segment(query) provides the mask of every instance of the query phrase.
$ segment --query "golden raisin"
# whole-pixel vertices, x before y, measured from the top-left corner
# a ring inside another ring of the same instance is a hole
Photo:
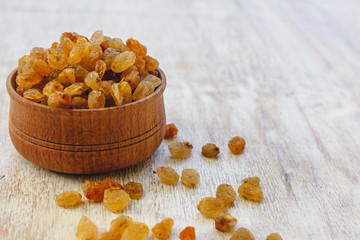
[[[195,229],[194,227],[189,227],[191,226],[187,227],[182,231],[181,232],[179,236],[179,239],[182,240],[196,240]]]
[[[131,224],[129,225],[131,226],[127,227],[127,228],[123,234],[121,240],[145,240],[148,235],[149,235],[149,229],[147,225],[143,223],[135,222]]]
[[[159,65],[159,62],[155,59],[149,56],[146,56],[145,59],[146,67],[145,67],[147,71],[153,71],[157,69]]]
[[[91,71],[93,72],[89,72],[87,76],[86,76],[84,80],[85,84],[93,90],[98,90],[98,87],[101,81],[101,79],[99,77],[98,73],[95,71]]]
[[[131,199],[137,200],[141,199],[141,198],[143,194],[143,188],[141,183],[134,182],[130,182],[124,185],[124,191],[128,193]]]
[[[96,91],[94,90],[90,92],[88,96],[88,105],[89,109],[102,108],[105,106],[106,98],[103,92],[101,91]]]
[[[211,218],[215,218],[225,212],[226,208],[226,206],[223,200],[218,198],[210,197],[204,197],[199,203],[197,207],[201,214],[206,217]]]
[[[92,182],[88,180],[86,180],[82,183],[81,188],[84,194],[85,195],[87,191],[90,187],[94,186],[95,182]]]
[[[47,76],[51,71],[50,67],[48,65],[43,59],[39,59],[32,57],[30,57],[29,63],[32,68],[33,68],[35,72],[41,76]]]
[[[72,99],[72,108],[77,109],[87,109],[88,107],[88,102],[86,98],[79,96],[73,96]]]
[[[225,214],[219,215],[219,216],[215,218],[215,228],[219,231],[224,232],[228,232],[232,231],[235,226],[237,223],[237,219],[232,216],[232,215],[228,213],[223,213]]]
[[[133,219],[132,218],[125,215],[121,215],[119,216],[111,222],[110,232],[111,231],[113,231],[118,233],[122,235],[129,226],[133,223]]]
[[[247,229],[242,227],[243,228],[240,228],[235,231],[230,239],[231,240],[255,240],[255,239],[252,233]]]
[[[240,196],[245,199],[258,202],[262,201],[263,197],[263,194],[261,188],[252,184],[247,182],[248,183],[244,183],[239,187],[238,191]]]
[[[119,83],[114,83],[111,87],[110,93],[114,100],[116,105],[120,106],[121,105],[126,104],[131,102],[131,97],[132,91],[130,85],[126,82],[123,82]]]
[[[216,197],[219,198],[223,200],[226,206],[230,206],[233,205],[233,204],[236,199],[236,193],[232,186],[227,184],[222,184],[218,186],[216,193]]]
[[[170,139],[174,138],[175,135],[177,135],[178,131],[177,127],[173,124],[170,124],[166,125],[166,130],[165,134],[164,139]]]
[[[80,41],[82,42],[75,44],[73,48],[71,50],[68,58],[67,61],[69,65],[73,65],[78,63],[91,51],[90,46],[91,45],[87,42]],[[76,42],[79,42],[79,38],[78,41]]]
[[[74,83],[64,89],[64,92],[68,93],[73,96],[74,95],[80,95],[85,92],[88,88],[88,86],[81,82],[82,83]]]
[[[111,90],[111,88],[114,83],[114,81],[110,80],[108,81],[101,81],[98,85],[98,90],[103,92],[107,100],[108,99],[112,99]]]
[[[139,100],[140,100],[150,95],[154,92],[154,86],[152,82],[148,81],[140,81],[140,82],[134,92],[132,99],[136,101]]]
[[[202,154],[204,157],[211,158],[216,158],[220,152],[219,146],[218,148],[215,144],[209,143],[205,145],[202,148]]]
[[[22,73],[23,68],[26,63],[29,63],[30,57],[29,55],[25,55],[19,59],[18,62],[18,67],[17,72],[18,74]]]
[[[106,70],[106,63],[102,60],[98,60],[95,65],[95,70],[98,74],[99,78],[103,78],[104,74]]]
[[[143,80],[144,81],[148,81],[152,83],[154,88],[154,89],[160,85],[161,83],[161,79],[153,75],[150,74],[146,76]]]
[[[95,202],[99,202],[103,201],[104,195],[104,193],[107,188],[107,187],[105,184],[101,183],[93,183],[95,184],[90,184],[90,187],[86,190],[85,195],[89,200],[93,200]],[[83,190],[85,187],[84,185],[84,187]]]
[[[67,61],[67,56],[63,49],[61,48],[49,48],[47,52],[47,57],[49,66],[52,68],[60,70],[64,69],[68,64]]]
[[[174,224],[174,223],[173,219],[169,218],[167,218],[161,221],[161,222],[156,224],[152,229],[152,234],[153,232],[154,236],[160,239],[166,239],[170,236],[171,230]]]
[[[41,93],[38,89],[31,89],[24,91],[23,96],[23,97],[30,100],[34,102],[40,102],[45,96],[45,95]]]
[[[126,44],[129,49],[136,54],[136,56],[143,58],[146,57],[147,51],[147,50],[146,46],[143,45],[138,41],[134,39],[130,38],[128,40],[127,38]]]
[[[96,225],[88,218],[85,216],[84,216],[80,219],[79,223],[77,227],[76,236],[78,240],[96,240],[98,236],[98,229]]]
[[[279,233],[271,233],[271,234],[267,236],[266,240],[282,240],[282,238]]]
[[[90,39],[91,41],[95,41],[99,44],[101,44],[102,43],[104,39],[103,32],[102,30],[99,30],[95,31],[92,35]]]
[[[171,154],[173,158],[187,158],[190,156],[193,146],[188,142],[181,142],[175,141],[177,142],[174,142],[169,145],[168,146],[169,151]]]
[[[108,188],[118,188],[123,189],[123,186],[119,183],[112,180],[112,179],[108,177],[106,178],[105,179],[105,184],[107,187]]]
[[[156,172],[161,181],[165,184],[172,185],[176,184],[178,182],[179,178],[179,176],[173,168],[169,167],[158,167]]]
[[[111,70],[114,72],[119,73],[125,70],[129,67],[133,65],[135,63],[136,57],[134,53],[129,51],[125,51],[117,55],[116,56],[113,61],[111,65]]]
[[[135,89],[139,84],[140,83],[140,79],[139,72],[137,71],[132,71],[124,77],[121,81],[122,82],[126,81],[125,82],[129,83],[129,84],[131,88],[131,89]]]
[[[109,188],[111,189],[106,189],[104,193],[104,197],[103,201],[105,206],[110,212],[117,213],[121,212],[126,206],[128,203],[130,199],[130,197],[125,191],[120,188]]]
[[[82,198],[81,194],[75,191],[67,191],[57,195],[55,200],[57,205],[62,207],[67,208],[75,206],[81,203],[81,198]]]
[[[54,91],[49,97],[47,102],[48,104],[48,106],[60,108],[64,108],[65,109],[70,107],[72,103],[71,99],[71,95],[67,93],[58,91]]]
[[[258,187],[260,186],[260,178],[258,177],[247,177],[249,178],[245,178],[242,182],[243,183],[250,183]]]
[[[106,49],[103,54],[103,60],[106,64],[106,70],[110,70],[111,68],[112,63],[117,55],[119,54],[119,51],[113,48],[110,48],[110,47]]]
[[[63,90],[63,86],[58,81],[54,80],[49,82],[44,86],[43,90],[43,94],[47,96],[48,97],[53,93],[57,91],[58,91],[62,92]]]
[[[228,146],[230,150],[233,154],[241,154],[243,151],[245,147],[246,143],[244,139],[238,136],[236,136],[229,141]]]
[[[198,172],[196,170],[192,169],[184,169],[182,172],[181,180],[183,184],[187,187],[191,188],[196,186],[199,182],[200,180],[200,176]]]
[[[118,234],[120,233],[109,231],[111,232],[105,232],[99,235],[100,236],[96,239],[99,240],[119,240],[121,238],[121,234]]]

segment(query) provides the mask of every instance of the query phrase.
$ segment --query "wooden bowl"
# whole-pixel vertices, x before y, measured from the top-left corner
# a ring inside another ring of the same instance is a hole
[[[58,172],[78,174],[89,174],[105,172],[116,170],[130,166],[140,162],[151,156],[161,143],[165,134],[166,122],[163,95],[166,85],[166,78],[164,73],[158,69],[162,83],[153,94],[141,100],[120,106],[97,109],[60,109],[47,106],[25,99],[15,91],[15,81],[17,73],[17,68],[8,75],[6,86],[10,97],[9,129],[11,140],[16,149],[23,157],[37,165]]]

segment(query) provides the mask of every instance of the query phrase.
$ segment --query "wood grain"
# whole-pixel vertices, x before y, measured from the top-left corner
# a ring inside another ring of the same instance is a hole
[[[360,239],[360,205],[359,177],[360,173],[360,47],[359,43],[360,27],[359,2],[355,0],[284,1],[280,0],[168,1],[83,1],[23,1],[1,1],[0,18],[1,22],[0,75],[4,82],[0,86],[0,131],[3,137],[0,142],[0,239],[74,239],[76,226],[82,215],[86,215],[98,225],[101,232],[109,228],[110,221],[118,215],[107,212],[102,204],[94,204],[87,201],[77,208],[67,210],[58,208],[54,202],[55,195],[67,190],[80,190],[80,184],[85,179],[101,181],[108,176],[120,182],[139,181],[144,185],[144,197],[139,201],[131,201],[124,212],[136,220],[145,222],[151,227],[165,217],[175,218],[175,225],[170,239],[176,239],[181,230],[187,226],[195,226],[198,239],[229,239],[231,234],[217,233],[213,221],[201,216],[195,208],[202,197],[215,195],[217,184],[228,183],[237,189],[244,177],[260,176],[265,201],[258,205],[238,198],[229,212],[238,218],[237,227],[248,227],[257,239],[264,239],[272,232],[278,232],[286,239]],[[47,47],[65,31],[75,31],[88,36],[97,29],[102,29],[105,34],[122,38],[133,37],[147,45],[149,54],[157,58],[168,79],[168,84],[164,96],[167,121],[175,123],[179,130],[178,140],[189,140],[195,147],[189,160],[172,160],[167,149],[168,141],[163,142],[158,150],[148,160],[133,167],[107,174],[77,176],[55,173],[38,167],[24,160],[12,146],[8,133],[9,100],[5,88],[5,79],[16,65],[18,58],[29,52],[33,46]],[[196,168],[202,177],[197,189],[188,189],[179,182],[175,187],[161,184],[153,170],[162,165],[174,167],[179,174],[185,168]],[[247,143],[244,153],[239,156],[232,155],[227,148],[227,141],[236,134],[244,137]],[[218,160],[206,159],[200,156],[201,147],[208,142],[216,143],[222,151]]]
[[[18,94],[15,90],[16,68],[9,76],[7,80],[7,90],[10,96],[9,131],[12,142],[19,153],[28,160],[44,168],[62,173],[83,174],[89,174],[113,171],[130,166],[145,160],[154,153],[161,143],[165,132],[166,122],[163,95],[166,84],[166,78],[163,72],[159,69],[159,76],[162,82],[153,94],[145,98],[125,105],[98,109],[59,109],[28,101]]]

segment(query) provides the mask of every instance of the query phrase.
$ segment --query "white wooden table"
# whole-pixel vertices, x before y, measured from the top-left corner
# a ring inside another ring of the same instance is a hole
[[[258,239],[264,239],[272,232],[278,232],[286,239],[360,239],[360,190],[359,185],[360,159],[360,3],[356,0],[317,0],[287,1],[283,0],[201,1],[115,1],[54,1],[42,0],[36,1],[2,0],[0,11],[0,74],[2,81],[0,88],[0,216],[0,239],[75,239],[75,228],[81,216],[86,215],[98,225],[100,232],[106,231],[117,214],[112,214],[101,204],[95,204],[85,200],[81,206],[69,210],[56,207],[54,197],[64,190],[80,190],[82,180],[102,181],[106,176],[125,184],[129,180],[142,182],[145,190],[143,199],[131,202],[123,212],[136,220],[147,223],[150,228],[165,217],[172,217],[176,221],[170,239],[176,239],[181,230],[187,226],[196,226],[197,239],[229,239],[231,235],[216,232],[213,221],[200,215],[196,207],[201,198],[215,195],[216,187],[222,183],[228,183],[237,189],[244,177],[260,176],[265,199],[259,205],[238,198],[229,212],[238,218],[237,227],[248,227]],[[30,51],[33,46],[49,47],[64,31],[75,31],[88,36],[97,29],[102,29],[107,36],[134,37],[148,46],[149,54],[159,59],[161,67],[169,78],[165,95],[167,119],[179,126],[178,140],[189,140],[195,147],[189,160],[172,160],[167,149],[168,142],[164,142],[151,158],[136,166],[116,172],[89,176],[80,176],[61,174],[42,169],[28,162],[15,151],[8,134],[8,109],[9,99],[5,87],[6,76],[17,64],[17,59]],[[196,189],[187,189],[180,182],[175,186],[162,185],[153,171],[162,165],[174,167],[179,173],[185,168],[195,168],[201,173],[201,181]],[[238,156],[231,155],[226,146],[229,139],[236,135],[243,136],[247,142],[245,153]],[[217,143],[222,150],[218,160],[205,159],[200,154],[201,146],[209,142]]]

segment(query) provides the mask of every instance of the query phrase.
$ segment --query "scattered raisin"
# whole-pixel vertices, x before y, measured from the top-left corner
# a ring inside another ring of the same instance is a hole
[[[121,238],[121,234],[118,234],[120,233],[109,231],[111,232],[105,232],[99,235],[100,236],[96,239],[99,240],[119,240]]]
[[[222,184],[218,186],[216,193],[216,197],[219,198],[223,200],[226,206],[230,206],[233,205],[233,204],[236,199],[236,193],[232,186],[227,184]]]
[[[219,146],[218,148],[215,144],[209,143],[205,145],[202,148],[202,154],[204,157],[211,158],[216,158],[220,152]]]
[[[246,143],[244,139],[238,136],[236,136],[229,141],[228,146],[232,153],[237,155],[242,153],[245,147]]]
[[[106,188],[115,188],[113,187],[123,189],[123,186],[119,183],[112,180],[112,179],[108,177],[104,179],[106,180],[104,181],[106,186],[108,187]]]
[[[178,181],[179,180],[179,176],[173,168],[169,167],[158,167],[156,172],[161,181],[165,184],[171,185],[175,185]]]
[[[260,178],[258,177],[247,177],[249,178],[245,178],[242,182],[243,183],[250,183],[258,187],[260,186]]]
[[[143,223],[135,222],[129,225],[125,231],[122,236],[121,240],[145,240],[146,238],[149,234],[149,229],[147,225]]]
[[[113,231],[118,233],[122,235],[129,226],[133,223],[133,219],[132,218],[125,215],[121,215],[119,216],[111,222],[110,232],[111,231]]]
[[[196,240],[195,231],[195,229],[196,228],[188,226],[190,227],[186,227],[183,231],[182,230],[179,236],[179,239],[182,240]]]
[[[169,236],[171,232],[172,228],[174,224],[174,223],[173,219],[169,218],[167,218],[158,223],[152,228],[152,232],[155,236],[156,237],[160,239],[167,239]]]
[[[224,232],[228,232],[232,231],[235,226],[237,223],[237,219],[232,216],[232,215],[228,213],[224,213],[215,218],[215,228],[219,231]]]
[[[177,135],[178,131],[177,127],[173,124],[170,124],[166,125],[166,130],[165,134],[164,139],[170,139],[174,138],[175,135]]]
[[[282,238],[279,233],[271,233],[271,234],[267,236],[266,240],[282,240]]]
[[[67,191],[57,195],[55,200],[57,205],[66,208],[75,206],[81,203],[81,198],[82,198],[81,194],[75,191]]]
[[[96,240],[98,236],[98,229],[96,225],[88,218],[85,216],[84,216],[80,219],[79,223],[77,227],[76,236],[78,240]]]
[[[130,199],[130,196],[123,190],[119,188],[111,188],[105,190],[104,195],[103,201],[105,206],[110,212],[117,213],[121,212],[126,206],[128,203]]]
[[[206,217],[211,218],[215,218],[225,212],[226,208],[226,206],[223,200],[218,198],[210,197],[204,197],[199,203],[197,207],[201,214]]]
[[[181,180],[183,184],[187,187],[192,188],[196,186],[199,182],[200,180],[200,176],[198,172],[196,170],[192,169],[184,169],[182,172]]]
[[[103,201],[104,196],[104,192],[107,188],[107,186],[105,184],[101,183],[90,183],[90,187],[86,190],[85,195],[89,200],[93,200],[95,202],[99,202]],[[83,191],[85,187],[85,186],[83,187],[82,185]],[[85,184],[84,182],[83,186]]]
[[[261,188],[248,182],[246,182],[241,185],[238,190],[240,196],[245,199],[258,202],[261,202],[263,198],[263,194]]]
[[[141,199],[141,198],[143,194],[143,188],[141,183],[135,182],[130,182],[124,185],[124,191],[128,193],[131,199],[137,200]]]
[[[235,231],[230,239],[231,240],[255,240],[254,236],[253,235],[248,229],[244,228],[240,228]]]
[[[190,156],[193,146],[188,142],[181,142],[175,141],[177,142],[174,142],[169,145],[168,146],[169,151],[171,154],[173,158],[187,158]]]

